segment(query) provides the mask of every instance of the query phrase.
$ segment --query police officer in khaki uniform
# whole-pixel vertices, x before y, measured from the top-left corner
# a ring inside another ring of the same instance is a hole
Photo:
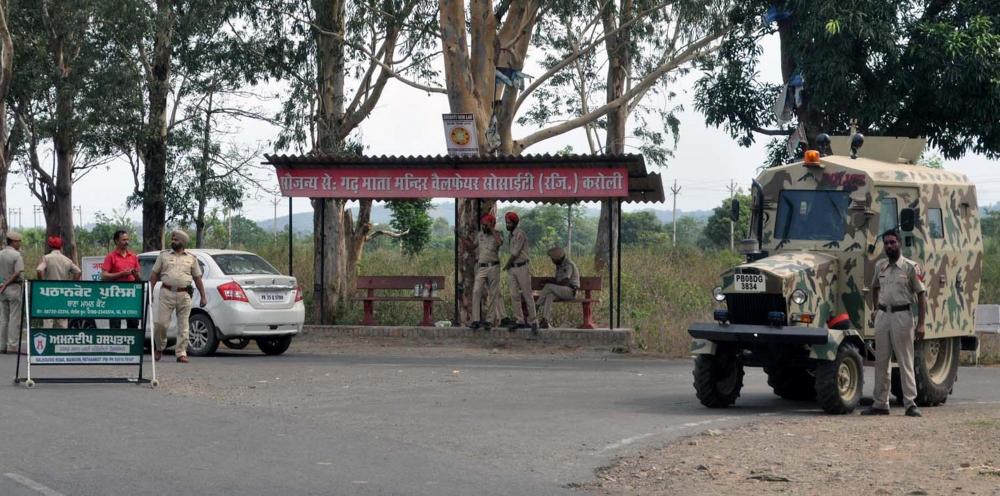
[[[21,234],[15,231],[8,231],[6,238],[6,246],[0,253],[0,334],[0,352],[7,353],[17,353],[22,320],[23,298],[24,261],[20,251],[22,239]]]
[[[923,339],[926,310],[926,290],[922,280],[923,274],[918,264],[902,256],[900,252],[901,238],[897,230],[890,230],[882,235],[886,257],[876,264],[874,278],[872,282],[873,300],[876,309],[871,318],[875,329],[876,346],[875,379],[873,405],[861,414],[866,415],[889,415],[888,397],[890,388],[890,358],[894,353],[899,369],[906,416],[917,417],[923,416],[914,402],[917,394],[914,372],[914,338]],[[911,306],[916,296],[918,304],[918,319],[914,328]]]
[[[202,271],[195,256],[186,252],[184,248],[189,241],[188,233],[176,228],[171,234],[171,250],[161,252],[153,266],[149,283],[153,288],[158,281],[162,281],[156,318],[154,326],[155,336],[155,359],[159,361],[166,346],[166,329],[169,324],[171,313],[176,312],[177,338],[175,353],[178,362],[188,363],[186,350],[189,336],[189,318],[191,310],[193,292],[191,285],[193,281],[199,292],[201,308],[206,305],[206,295],[201,277]]]
[[[539,327],[543,329],[549,328],[549,321],[551,317],[551,309],[553,301],[573,300],[580,285],[580,276],[578,268],[575,263],[566,256],[562,248],[557,246],[549,249],[548,254],[551,260],[556,267],[555,276],[555,283],[549,283],[545,284],[540,294],[538,305],[542,307],[543,311]]]
[[[510,256],[503,269],[509,272],[513,310],[516,321],[511,325],[511,330],[521,327],[530,326],[533,333],[537,333],[538,327],[535,304],[531,286],[531,279],[529,263],[529,244],[526,234],[518,227],[519,217],[516,212],[505,212],[506,229],[510,232],[509,252]],[[526,322],[522,306],[522,302],[526,305],[528,313]]]
[[[38,279],[47,280],[79,280],[81,276],[82,272],[79,266],[61,252],[63,241],[61,237],[57,236],[50,236],[47,240],[47,244],[50,248],[50,252],[44,256],[36,268]],[[67,328],[68,319],[45,319],[43,325],[47,328]]]
[[[470,327],[474,329],[481,327],[488,329],[499,322],[500,316],[500,263],[499,252],[502,241],[500,233],[495,230],[496,218],[491,214],[484,214],[480,221],[481,229],[477,236],[475,249],[477,250],[477,267],[473,291],[472,320]],[[481,313],[484,286],[486,288],[487,310],[485,319],[481,319]]]

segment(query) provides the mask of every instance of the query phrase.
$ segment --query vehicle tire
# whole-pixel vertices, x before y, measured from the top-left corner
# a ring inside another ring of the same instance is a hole
[[[257,338],[257,345],[260,350],[267,355],[279,355],[287,351],[291,343],[293,335],[287,334],[285,335],[267,336],[265,337]]]
[[[744,371],[742,362],[735,351],[731,351],[719,349],[715,355],[699,355],[696,359],[693,373],[696,396],[704,406],[711,408],[723,408],[733,405],[738,397],[743,386]]]
[[[208,315],[202,313],[192,314],[189,318],[189,335],[187,351],[191,356],[207,356],[215,353],[219,345],[219,341],[215,331],[214,325],[211,319]]]
[[[784,399],[802,401],[804,400],[811,401],[816,399],[815,378],[811,371],[807,369],[798,367],[775,367],[763,369],[768,377],[768,385],[771,387],[775,394]]]
[[[859,404],[862,394],[864,381],[862,357],[854,345],[847,343],[841,343],[835,360],[821,362],[816,370],[815,388],[819,404],[826,413],[835,414],[844,414],[851,413]]]
[[[916,403],[921,406],[937,406],[946,402],[956,381],[960,362],[960,337],[923,340],[914,343],[914,368],[917,390]],[[898,370],[894,370],[895,383],[899,383],[898,376]],[[900,394],[898,398],[902,399],[900,386]]]

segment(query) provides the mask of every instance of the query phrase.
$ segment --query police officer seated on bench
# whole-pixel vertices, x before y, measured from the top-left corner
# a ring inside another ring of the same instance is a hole
[[[542,318],[539,326],[544,329],[549,328],[549,322],[551,315],[552,302],[557,301],[574,300],[576,291],[580,285],[580,274],[576,264],[567,257],[561,247],[556,246],[549,249],[548,254],[556,268],[555,275],[555,283],[546,283],[542,289],[537,305],[542,307]]]

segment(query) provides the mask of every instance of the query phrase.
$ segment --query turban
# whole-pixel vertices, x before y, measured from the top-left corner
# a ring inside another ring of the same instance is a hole
[[[512,211],[510,211],[505,213],[505,220],[509,222],[519,223],[519,217],[517,213]]]
[[[482,216],[480,220],[481,225],[482,224],[490,225],[492,226],[496,224],[496,219],[494,215],[487,213]]]
[[[51,248],[56,250],[61,249],[63,245],[63,239],[59,236],[51,236],[47,238],[47,243]]]
[[[186,245],[190,240],[190,237],[184,230],[180,229],[176,229],[171,232],[171,237],[176,236],[180,242]]]

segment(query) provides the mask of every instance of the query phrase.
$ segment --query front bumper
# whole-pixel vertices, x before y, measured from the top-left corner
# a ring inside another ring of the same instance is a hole
[[[829,334],[826,328],[790,326],[776,327],[759,325],[704,323],[692,323],[688,331],[692,338],[718,342],[797,344],[814,345],[827,343]]]

